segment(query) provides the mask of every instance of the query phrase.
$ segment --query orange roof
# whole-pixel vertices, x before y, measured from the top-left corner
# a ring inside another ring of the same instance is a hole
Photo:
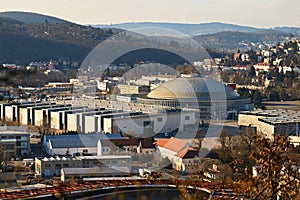
[[[179,152],[183,149],[183,148],[188,146],[188,143],[186,141],[172,137],[173,138],[168,139],[164,139],[160,140],[157,142],[156,143],[157,146],[162,147],[167,149],[178,153]]]
[[[161,139],[156,142],[154,144],[160,147],[164,147],[166,144],[167,142],[168,144],[169,139]]]

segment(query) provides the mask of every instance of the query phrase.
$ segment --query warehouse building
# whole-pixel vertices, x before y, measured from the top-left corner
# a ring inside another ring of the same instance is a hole
[[[121,132],[136,136],[140,136],[144,135],[144,137],[151,137],[154,133],[183,131],[190,130],[190,128],[197,129],[199,122],[196,121],[196,113],[193,111],[183,111],[179,110],[175,111],[171,110],[173,111],[162,113],[156,114],[152,114],[146,115],[148,114],[130,115],[124,115],[108,117],[104,118],[103,125],[103,131],[106,133],[112,133]]]
[[[242,129],[247,127],[251,127],[257,132],[265,135],[270,138],[276,134],[288,135],[291,139],[291,143],[295,145],[300,145],[300,111],[283,110],[279,109],[277,110],[266,110],[244,111],[239,113],[238,120],[238,124]]]
[[[108,156],[88,156],[66,157],[55,157],[45,158],[40,159],[35,157],[35,170],[36,174],[41,175],[44,177],[55,176],[60,176],[62,171],[65,169],[70,168],[75,169],[80,168],[93,169],[91,168],[110,169],[127,169],[130,173],[132,164],[132,160],[131,156],[127,155],[112,155]],[[64,177],[66,174],[63,172]]]
[[[44,137],[43,144],[42,144],[45,151],[49,154],[53,156],[60,155],[86,154],[97,155],[97,144],[98,140],[103,139],[126,139],[119,134],[68,134],[66,135],[45,135]]]

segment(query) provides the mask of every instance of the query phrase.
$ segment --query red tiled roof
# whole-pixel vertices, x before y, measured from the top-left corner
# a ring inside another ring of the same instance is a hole
[[[158,140],[160,141],[156,142],[156,145],[167,149],[178,153],[179,152],[185,147],[189,145],[188,144],[186,141],[180,139],[174,138],[172,136],[172,138],[164,140]]]
[[[167,142],[168,144],[169,139],[161,139],[156,142],[154,144],[160,147],[162,147],[166,145]]]

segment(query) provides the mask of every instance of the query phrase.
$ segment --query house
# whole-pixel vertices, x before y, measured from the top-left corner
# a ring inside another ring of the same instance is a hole
[[[154,153],[156,149],[155,146],[152,141],[140,141],[138,146],[137,149],[137,153],[142,153],[140,154],[146,153],[146,154],[150,153]]]
[[[276,67],[271,65],[272,64],[266,63],[258,63],[254,65],[253,66],[256,72],[256,76],[259,76],[257,75],[261,72],[268,72],[276,69]]]
[[[162,139],[154,143],[156,146],[158,150],[163,157],[167,157],[171,162],[174,169],[180,171],[188,173],[193,173],[197,172],[200,163],[199,152],[199,151],[193,148],[192,148],[190,144],[184,140],[178,139],[173,137],[169,139]]]
[[[135,138],[129,138],[131,139],[125,138],[127,139],[102,139],[98,140],[97,145],[97,155],[99,156],[117,154],[115,153],[122,154],[129,154],[132,152],[137,152],[138,144],[139,144],[137,139]]]

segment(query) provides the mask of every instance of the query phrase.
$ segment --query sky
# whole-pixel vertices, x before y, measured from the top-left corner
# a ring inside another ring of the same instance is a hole
[[[26,11],[49,15],[64,19],[81,24],[112,24],[127,22],[165,22],[194,23],[220,22],[251,26],[268,28],[278,26],[289,26],[300,27],[300,0],[205,0],[0,0],[0,12],[9,11]]]

